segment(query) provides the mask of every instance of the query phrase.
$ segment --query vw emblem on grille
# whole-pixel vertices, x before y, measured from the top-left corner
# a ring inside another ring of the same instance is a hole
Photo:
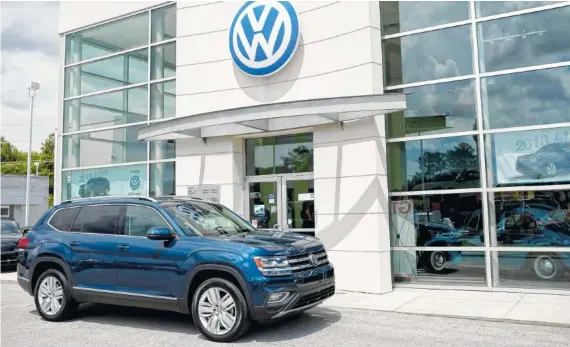
[[[297,48],[300,36],[299,29],[299,22],[296,11],[291,3],[287,1],[248,1],[238,11],[230,27],[229,40],[230,52],[233,60],[240,70],[252,76],[267,76],[275,73],[285,66],[292,58]]]
[[[318,263],[318,259],[316,255],[314,254],[310,254],[309,256],[309,260],[312,265],[316,266]]]

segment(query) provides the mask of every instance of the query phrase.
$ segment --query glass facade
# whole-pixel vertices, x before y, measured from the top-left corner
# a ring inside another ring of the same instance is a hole
[[[386,128],[389,139],[387,146],[391,239],[394,281],[400,283],[570,290],[570,101],[570,55],[568,51],[570,6],[551,2],[412,2],[381,2],[386,92],[407,93],[408,110],[388,115]]]
[[[62,158],[62,180],[61,199],[106,195],[173,195],[175,191],[175,141],[146,142],[137,140],[137,130],[141,127],[164,118],[174,117],[176,112],[176,4],[149,10],[118,20],[66,35],[64,79],[63,128],[61,152]]]

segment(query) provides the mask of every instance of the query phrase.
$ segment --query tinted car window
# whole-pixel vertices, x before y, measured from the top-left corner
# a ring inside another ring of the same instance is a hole
[[[122,234],[132,236],[138,236],[145,237],[149,229],[156,227],[171,228],[160,214],[155,210],[151,208],[139,206],[127,206],[125,214],[125,218],[123,226],[123,230]]]
[[[61,209],[55,212],[49,223],[53,227],[61,231],[69,231],[79,212],[81,208],[64,208],[66,209]]]
[[[106,205],[104,206],[88,206],[82,207],[71,229],[72,232],[94,233],[101,234],[115,234],[118,228],[121,207],[116,205]]]
[[[20,231],[18,224],[14,221],[1,220],[1,234],[18,234]]]

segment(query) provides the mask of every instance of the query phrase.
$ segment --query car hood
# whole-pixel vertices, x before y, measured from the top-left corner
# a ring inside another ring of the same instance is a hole
[[[322,247],[322,243],[316,238],[310,236],[293,233],[274,231],[252,231],[231,235],[207,236],[207,238],[241,243],[271,251],[303,251],[310,250]]]

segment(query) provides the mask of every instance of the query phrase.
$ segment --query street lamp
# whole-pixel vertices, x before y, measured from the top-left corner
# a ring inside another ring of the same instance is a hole
[[[29,206],[30,184],[31,158],[32,146],[32,136],[33,114],[33,105],[34,99],[36,92],[40,87],[40,83],[31,81],[27,87],[28,91],[28,95],[30,99],[30,109],[29,132],[28,154],[27,161],[27,169],[26,188],[25,211],[25,226],[29,226]]]

